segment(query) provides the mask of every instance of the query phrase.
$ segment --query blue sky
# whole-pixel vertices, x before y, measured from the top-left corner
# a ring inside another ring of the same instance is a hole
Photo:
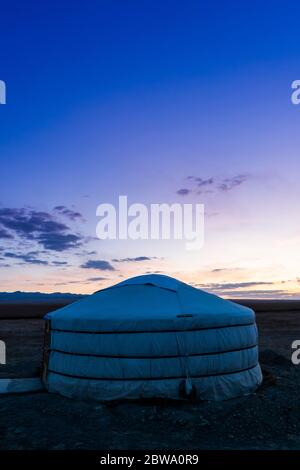
[[[11,2],[1,7],[0,56],[0,78],[7,83],[7,104],[0,107],[0,145],[1,167],[0,207],[0,278],[3,290],[25,290],[90,292],[127,276],[152,271],[166,273],[227,296],[296,297],[299,291],[299,191],[300,108],[291,104],[291,82],[299,77],[299,5],[295,2],[237,2],[111,1]],[[205,246],[196,254],[187,253],[182,244],[173,242],[104,242],[95,239],[97,204],[104,202],[115,203],[120,194],[127,194],[130,202],[203,202],[206,208]],[[208,192],[199,187],[197,178],[211,181]],[[229,184],[226,190],[220,189],[226,180]],[[186,189],[185,194],[178,194],[179,189]]]

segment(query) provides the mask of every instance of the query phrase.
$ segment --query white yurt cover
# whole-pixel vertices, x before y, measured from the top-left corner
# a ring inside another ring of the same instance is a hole
[[[263,379],[258,361],[258,339],[254,312],[250,309],[195,288],[168,276],[156,275],[144,275],[127,280],[109,288],[104,289],[47,315],[48,325],[48,336],[44,365],[44,380],[49,391],[72,397],[89,398],[100,400],[111,400],[123,398],[135,398],[159,397],[178,398],[192,395],[204,400],[223,400],[253,392]]]

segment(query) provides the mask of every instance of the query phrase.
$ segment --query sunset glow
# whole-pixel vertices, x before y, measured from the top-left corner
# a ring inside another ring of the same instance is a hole
[[[0,152],[2,164],[0,198],[0,279],[2,291],[28,291],[90,293],[133,275],[156,272],[172,276],[225,297],[262,298],[300,298],[300,248],[299,187],[300,108],[291,102],[292,82],[299,78],[298,19],[295,9],[285,11],[284,34],[280,30],[281,8],[261,6],[259,18],[239,2],[221,3],[216,9],[198,2],[189,2],[179,11],[157,4],[129,6],[120,1],[118,10],[107,3],[104,10],[96,1],[84,9],[80,2],[47,5],[47,14],[43,14],[43,3],[31,11],[30,1],[20,8],[23,12],[16,17],[12,8],[7,7],[2,30],[17,30],[23,45],[12,41],[1,46],[1,77],[6,83],[6,104],[0,107]],[[181,240],[100,240],[96,238],[96,207],[102,203],[116,204],[121,194],[127,195],[130,203],[203,203],[205,207],[205,244],[198,252],[188,252]],[[80,32],[74,44],[69,44],[75,30]]]

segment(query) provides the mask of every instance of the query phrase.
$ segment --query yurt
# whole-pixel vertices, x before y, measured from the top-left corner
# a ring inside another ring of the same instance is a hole
[[[131,399],[159,397],[177,399],[190,397],[201,400],[223,400],[254,392],[263,379],[258,361],[258,338],[254,312],[250,309],[193,287],[170,277],[161,275],[144,275],[129,279],[113,286],[99,291],[81,300],[46,315],[47,322],[44,361],[44,382],[49,392],[55,392],[66,396],[103,401],[126,398]]]

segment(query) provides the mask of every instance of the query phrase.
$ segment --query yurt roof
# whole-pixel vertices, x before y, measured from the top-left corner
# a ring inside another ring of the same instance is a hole
[[[253,322],[254,312],[248,308],[191,286],[185,283],[165,275],[152,274],[134,277],[110,287],[100,290],[87,297],[48,314],[45,318],[53,320],[71,320],[79,322],[83,320],[87,323],[102,320],[110,323],[114,320],[120,322],[124,321],[155,320],[167,320],[182,319],[186,317],[195,317],[205,325],[210,324],[214,325],[230,323],[229,324]]]

